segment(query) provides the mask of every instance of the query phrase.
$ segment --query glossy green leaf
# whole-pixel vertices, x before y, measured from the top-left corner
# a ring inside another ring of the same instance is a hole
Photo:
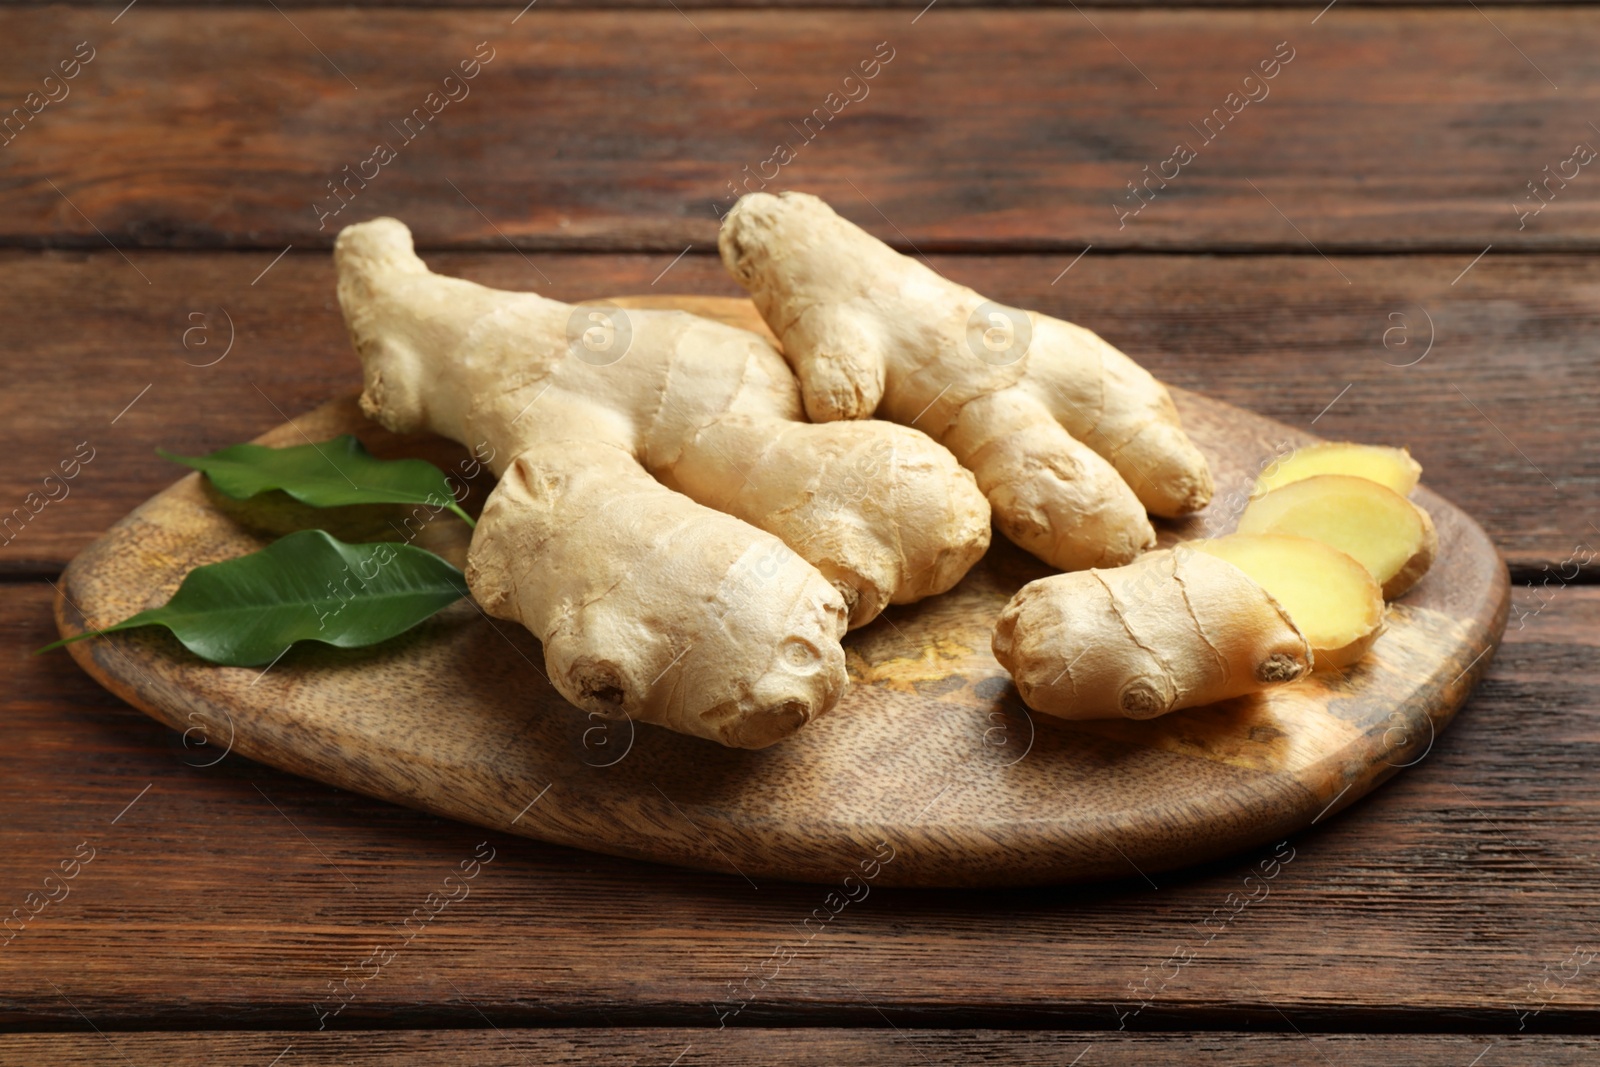
[[[281,490],[301,502],[318,507],[384,503],[408,503],[448,508],[472,526],[473,520],[457,505],[443,470],[421,459],[380,460],[370,455],[354,435],[342,435],[329,441],[281,448],[249,444],[231,446],[202,457],[186,457],[156,449],[163,458],[203,471],[220,492],[235,499],[245,499],[270,490]]]
[[[144,611],[101,631],[93,631],[53,643],[41,652],[95,635],[156,624],[168,628],[190,651],[214,663],[233,666],[269,665],[296,641],[310,640],[344,648],[364,647],[400,634],[468,593],[462,573],[441,557],[415,546],[394,543],[346,544],[317,529],[289,534],[258,552],[193,569],[166,605]]]

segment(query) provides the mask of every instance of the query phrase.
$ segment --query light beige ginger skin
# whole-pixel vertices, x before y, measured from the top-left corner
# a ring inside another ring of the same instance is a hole
[[[923,430],[948,447],[975,474],[1005,535],[1050,564],[1067,570],[1124,564],[1156,542],[1146,511],[1172,517],[1204,508],[1214,488],[1206,461],[1183,431],[1167,389],[1131,360],[1091,331],[1045,315],[1000,307],[883,244],[810,195],[757,193],[743,197],[725,218],[718,242],[724,264],[750,294],[799,376],[808,414],[818,422],[878,416]]]
[[[438,432],[486,455],[501,480],[485,506],[469,554],[468,583],[486,613],[523,623],[542,640],[551,684],[581,709],[653,723],[741,748],[770,745],[833,707],[847,682],[839,637],[894,604],[948,590],[983,553],[989,538],[989,511],[973,480],[946,451],[918,433],[884,423],[805,425],[797,386],[781,356],[755,334],[680,312],[577,308],[533,294],[500,291],[427,271],[401,222],[379,219],[346,228],[335,245],[340,304],[364,369],[363,411],[392,430]],[[845,491],[865,469],[878,484],[870,494]]]
[[[1035,710],[1066,719],[1147,718],[1269,689],[1298,679],[1312,670],[1312,650],[1280,605],[1243,572],[1226,561],[1182,547],[1148,553],[1128,566],[1055,575],[1029,583],[1006,605],[994,633],[993,652],[1011,674],[1025,703]]]

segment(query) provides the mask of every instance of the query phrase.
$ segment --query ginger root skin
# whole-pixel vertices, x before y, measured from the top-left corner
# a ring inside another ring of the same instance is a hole
[[[1437,530],[1429,512],[1413,502],[1423,526],[1423,542],[1414,556],[1398,571],[1382,584],[1382,592],[1386,600],[1392,600],[1404,595],[1426,575],[1437,556],[1439,548],[1439,540]]]
[[[470,552],[465,577],[486,613],[520,622],[541,638],[549,679],[571,703],[609,718],[627,717],[740,748],[765,748],[834,707],[848,682],[841,645],[847,613],[835,589],[781,541],[661,487],[625,453],[609,445],[562,442],[527,449],[513,462],[484,507]]]
[[[1156,543],[1146,512],[1177,517],[1205,507],[1214,487],[1206,460],[1184,433],[1167,389],[1129,358],[1087,329],[1044,315],[1002,306],[889,248],[811,195],[787,192],[745,195],[725,217],[718,244],[725,266],[750,294],[800,379],[807,412],[817,422],[878,416],[923,430],[949,448],[975,474],[1002,531],[1017,544],[1062,570],[1121,565]]]
[[[1232,563],[1265,589],[1280,604],[1311,644],[1317,669],[1341,669],[1357,662],[1374,644],[1383,630],[1385,604],[1378,583],[1361,563],[1346,554],[1319,541],[1299,536],[1236,533],[1220,538],[1188,542],[1195,551],[1210,554]]]
[[[1150,552],[1128,566],[1055,575],[1029,583],[1006,605],[992,638],[994,655],[1012,676],[1025,703],[1032,709],[1064,719],[1149,718],[1264,690],[1296,680],[1312,670],[1312,648],[1281,605],[1244,572],[1224,560],[1180,545],[1177,549]]]
[[[1363,477],[1325,473],[1291,482],[1252,500],[1240,517],[1237,532],[1248,534],[1283,534],[1313,538],[1345,553],[1364,565],[1381,586],[1383,598],[1389,601],[1407,592],[1429,569],[1438,549],[1438,534],[1427,511],[1383,485]]]
[[[804,424],[798,386],[780,354],[756,334],[681,312],[573,305],[433,274],[415,254],[408,229],[394,219],[377,219],[342,230],[335,246],[339,301],[364,372],[363,411],[392,431],[432,431],[461,442],[501,477],[474,534],[466,577],[485,612],[525,624],[543,643],[550,682],[583,710],[644,721],[741,748],[768,745],[834,707],[847,682],[840,640],[847,626],[867,623],[887,605],[941,592],[959,580],[989,545],[989,509],[973,478],[946,450],[916,431],[882,423]]]
[[[1277,460],[1260,475],[1252,495],[1258,496],[1303,479],[1326,474],[1339,474],[1360,477],[1376,482],[1403,497],[1408,496],[1419,482],[1422,468],[1411,456],[1408,449],[1348,442],[1320,442],[1299,448]]]
[[[754,333],[778,350],[780,343],[748,298],[676,293],[656,294],[627,294],[582,301],[579,303],[617,306],[626,309],[649,309],[669,311],[682,311]]]

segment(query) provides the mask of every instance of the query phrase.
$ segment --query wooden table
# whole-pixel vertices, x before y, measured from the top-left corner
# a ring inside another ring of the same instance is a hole
[[[1102,1063],[1578,1064],[1600,1052],[1600,781],[1596,775],[1600,591],[1594,584],[1600,465],[1594,441],[1600,180],[1574,145],[1600,145],[1592,6],[1146,6],[1139,0],[1082,7],[928,5],[548,0],[526,8],[115,3],[97,6],[0,5],[0,105],[15,108],[0,149],[0,281],[5,369],[0,425],[0,534],[2,912],[22,905],[65,860],[77,877],[0,951],[0,1063]],[[1082,321],[1173,382],[1331,436],[1411,444],[1431,485],[1478,516],[1504,551],[1516,586],[1509,632],[1486,683],[1424,760],[1372,796],[1292,840],[1293,863],[1209,945],[1197,923],[1232,902],[1256,856],[1093,888],[990,892],[875,891],[774,974],[763,964],[821,898],[819,888],[686,873],[491,834],[494,862],[324,1030],[316,1008],[486,835],[228,757],[217,763],[100,690],[63,655],[27,656],[52,637],[50,584],[74,552],[177,474],[152,448],[196,453],[248,438],[354,385],[358,375],[334,302],[328,247],[337,225],[386,212],[407,220],[437,270],[566,298],[626,291],[736,292],[713,256],[716,214],[735,185],[771,182],[816,192],[879,235],[992,296]],[[760,991],[721,1029],[717,1014],[744,979]],[[76,455],[74,479],[44,481]]]

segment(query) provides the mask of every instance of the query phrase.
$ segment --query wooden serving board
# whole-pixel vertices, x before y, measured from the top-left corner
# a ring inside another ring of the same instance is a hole
[[[627,721],[607,723],[567,704],[544,679],[540,644],[519,626],[487,618],[466,600],[385,645],[356,652],[297,645],[266,671],[208,666],[161,629],[146,628],[70,645],[79,664],[111,691],[179,732],[196,766],[240,755],[356,791],[503,831],[611,854],[729,872],[757,883],[772,878],[834,883],[866,869],[878,885],[953,886],[1011,885],[1147,875],[1272,841],[1333,815],[1400,769],[1421,761],[1487,667],[1506,623],[1509,589],[1505,567],[1484,532],[1456,507],[1421,487],[1414,497],[1434,515],[1441,542],[1433,572],[1390,609],[1387,630],[1361,664],[1272,692],[1146,721],[1060,722],[1028,711],[989,651],[992,622],[1014,591],[1049,570],[1002,538],[952,593],[890,611],[846,640],[852,684],[833,713],[766,751],[739,751]],[[252,551],[291,529],[317,524],[346,539],[397,538],[402,510],[372,507],[316,511],[283,499],[228,502],[191,473],[132,512],[71,563],[55,605],[62,635],[109,624],[166,600],[192,567]],[[1315,440],[1314,436],[1199,395],[1173,390],[1187,428],[1211,461],[1219,492],[1205,516],[1160,525],[1162,543],[1229,532],[1256,473],[1278,451]],[[379,456],[418,455],[454,471],[466,452],[440,438],[395,436],[364,420],[351,398],[330,403],[257,439],[280,447],[354,432]],[[747,301],[656,297],[619,303],[686,307],[758,329]],[[463,562],[468,531],[445,513],[416,542]],[[475,509],[491,487],[480,478],[467,501]]]

